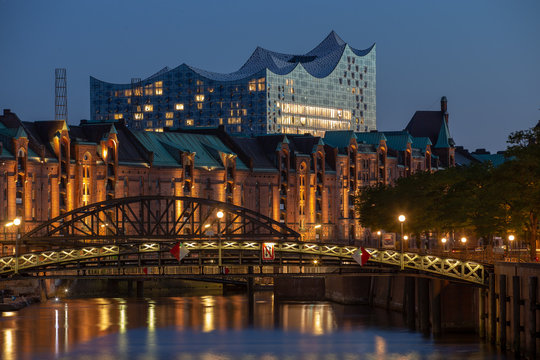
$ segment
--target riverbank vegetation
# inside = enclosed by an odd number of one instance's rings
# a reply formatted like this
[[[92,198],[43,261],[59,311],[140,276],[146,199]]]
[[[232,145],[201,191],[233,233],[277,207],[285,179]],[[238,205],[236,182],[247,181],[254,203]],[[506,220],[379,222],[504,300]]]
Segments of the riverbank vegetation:
[[[531,257],[535,258],[539,230],[540,202],[540,121],[537,126],[531,129],[514,132],[509,136],[505,162],[495,167],[489,162],[454,167],[434,172],[418,172],[408,177],[400,178],[392,185],[379,185],[362,189],[355,198],[355,207],[359,215],[362,226],[370,228],[374,231],[381,229],[390,232],[399,232],[398,214],[405,214],[408,233],[417,235],[415,239],[420,239],[422,234],[434,234],[439,238],[449,234],[458,234],[478,241],[482,239],[483,244],[491,244],[496,236],[507,239],[509,235],[513,235],[529,246]]]

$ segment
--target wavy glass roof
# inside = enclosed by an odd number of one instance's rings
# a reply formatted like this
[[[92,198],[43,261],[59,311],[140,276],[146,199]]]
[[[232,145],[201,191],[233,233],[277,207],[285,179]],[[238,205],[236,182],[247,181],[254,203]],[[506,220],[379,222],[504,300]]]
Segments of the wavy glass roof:
[[[375,44],[368,48],[363,50],[352,48],[339,37],[333,30],[324,40],[309,52],[302,55],[281,53],[268,50],[261,47],[257,47],[245,64],[238,71],[226,74],[208,71],[184,64],[181,65],[171,71],[185,67],[202,76],[215,81],[235,81],[251,77],[262,72],[267,69],[276,74],[281,75],[287,74],[294,70],[297,66],[301,66],[311,75],[317,78],[323,78],[329,75],[335,68],[339,62],[346,47],[358,56],[365,56],[374,48]],[[169,71],[167,67],[144,80],[149,80],[162,74]]]
[[[280,53],[257,47],[245,64],[236,72],[225,74],[210,72],[193,67],[187,66],[196,73],[213,80],[224,81],[232,81],[241,79],[252,76],[266,69],[280,75],[288,74],[298,66],[302,66],[310,74],[315,77],[320,78],[328,76],[334,69],[339,62],[343,53],[344,49],[348,46],[354,54],[361,56],[365,56],[371,51],[375,44],[367,49],[361,50],[352,48],[339,37],[333,30],[324,40],[313,49],[306,54],[300,55]]]

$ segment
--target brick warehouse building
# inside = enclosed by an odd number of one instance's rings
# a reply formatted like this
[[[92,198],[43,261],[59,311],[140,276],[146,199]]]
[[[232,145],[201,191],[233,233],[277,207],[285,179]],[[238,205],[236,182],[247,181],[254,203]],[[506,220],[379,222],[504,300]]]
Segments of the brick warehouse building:
[[[123,121],[98,122],[82,120],[78,126],[70,125],[63,121],[24,122],[6,108],[0,118],[0,219],[5,223],[19,216],[23,223],[22,231],[27,231],[39,224],[78,207],[113,198],[153,194],[201,197],[232,203],[254,210],[284,223],[301,234],[305,240],[362,240],[366,235],[355,216],[352,196],[363,187],[380,183],[388,183],[417,171],[433,170],[453,164],[439,157],[435,153],[454,153],[446,122],[440,122],[433,139],[449,149],[435,148],[430,136],[416,137],[407,131],[378,132],[327,131],[323,138],[310,135],[273,134],[253,137],[231,136],[222,127],[190,130],[167,130],[160,132],[137,131],[128,128]],[[14,229],[3,227],[8,233]]]

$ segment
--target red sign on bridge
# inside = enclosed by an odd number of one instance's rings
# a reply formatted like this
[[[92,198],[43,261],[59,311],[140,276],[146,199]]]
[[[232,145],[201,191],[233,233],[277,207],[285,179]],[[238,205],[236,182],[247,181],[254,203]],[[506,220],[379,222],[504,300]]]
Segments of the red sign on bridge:
[[[262,250],[262,260],[266,261],[270,261],[275,259],[274,247],[274,243],[263,243]]]

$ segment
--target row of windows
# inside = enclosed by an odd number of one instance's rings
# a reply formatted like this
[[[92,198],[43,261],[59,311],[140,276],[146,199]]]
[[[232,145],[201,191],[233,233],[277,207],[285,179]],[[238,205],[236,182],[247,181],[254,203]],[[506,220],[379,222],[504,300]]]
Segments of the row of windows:
[[[142,96],[143,94],[149,96],[158,95],[163,95],[163,81],[158,81],[152,84],[145,85],[144,88],[142,86],[138,86],[132,89],[118,90],[114,91],[114,97],[121,97]],[[261,78],[259,79],[254,79],[249,81],[248,86],[248,91],[265,91],[265,78]],[[201,87],[205,84],[200,80],[196,80],[197,89],[197,93],[201,93],[205,90]],[[209,87],[207,90],[208,92],[213,93],[215,88]],[[196,101],[204,101],[204,95],[202,95],[202,99]],[[177,85],[181,88],[181,83]],[[222,85],[219,89],[223,89]],[[236,87],[236,91],[238,91],[238,87]]]
[[[277,102],[276,106],[280,107],[281,104],[281,110],[285,113],[305,115],[326,117],[333,119],[341,119],[343,118],[347,120],[351,120],[351,111],[349,110],[338,109],[313,106],[296,104],[286,103],[281,103]]]

